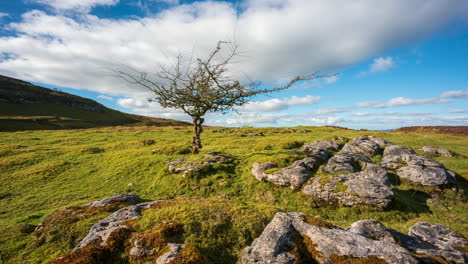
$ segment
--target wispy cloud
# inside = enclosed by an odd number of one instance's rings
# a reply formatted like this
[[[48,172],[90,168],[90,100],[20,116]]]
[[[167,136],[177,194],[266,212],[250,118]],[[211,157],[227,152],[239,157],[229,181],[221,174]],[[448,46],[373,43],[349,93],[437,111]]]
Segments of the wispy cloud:
[[[427,116],[432,114],[428,112],[397,112],[389,111],[385,111],[383,112],[363,112],[353,113],[352,116],[362,117],[367,116]]]
[[[239,107],[240,112],[241,111],[264,112],[270,112],[284,110],[292,106],[301,105],[308,105],[315,104],[320,98],[320,96],[314,96],[308,95],[304,97],[293,96],[282,100],[280,99],[272,99],[261,102],[252,102],[248,103],[243,106]]]
[[[381,72],[387,71],[396,66],[396,65],[392,57],[388,56],[389,57],[381,57],[374,59],[373,63],[369,66],[369,70],[364,72],[359,73],[358,77],[362,77],[370,73]]]
[[[29,0],[32,2],[49,6],[57,10],[71,10],[77,12],[89,12],[93,7],[101,5],[107,5],[109,6],[117,4],[121,0]]]
[[[457,90],[444,92],[444,93],[440,95],[440,98],[446,98],[463,99],[468,98],[468,88],[467,88],[463,90]]]
[[[102,99],[112,101],[114,100],[112,97],[104,95],[98,95],[97,97],[98,99]]]
[[[353,108],[351,107],[336,107],[332,108],[327,108],[319,109],[314,111],[313,114],[320,115],[326,115],[331,114],[342,113],[350,111]]]
[[[371,101],[358,103],[357,106],[361,107],[372,108],[387,108],[403,106],[421,105],[426,104],[443,104],[451,102],[452,101],[444,99],[438,98],[415,99],[413,99],[402,97],[395,97],[397,98],[393,98],[386,102],[380,101]]]
[[[449,111],[449,113],[468,113],[468,110],[462,109],[456,109]]]

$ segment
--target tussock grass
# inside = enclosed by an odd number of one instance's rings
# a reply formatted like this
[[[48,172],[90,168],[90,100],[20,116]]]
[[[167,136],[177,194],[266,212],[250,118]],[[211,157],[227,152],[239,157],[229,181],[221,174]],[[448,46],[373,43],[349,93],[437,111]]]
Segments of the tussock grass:
[[[302,212],[312,216],[320,215],[323,220],[342,227],[361,219],[375,219],[390,227],[406,233],[408,228],[418,221],[429,221],[444,224],[467,237],[468,209],[466,198],[468,173],[468,138],[461,136],[413,133],[361,131],[347,130],[330,127],[299,127],[312,131],[307,133],[291,133],[287,128],[241,128],[241,133],[211,133],[215,128],[206,128],[202,136],[204,147],[199,155],[184,154],[192,136],[190,128],[126,127],[108,127],[108,128],[72,130],[0,132],[0,234],[0,257],[4,263],[40,263],[64,254],[74,246],[59,240],[36,248],[29,247],[35,235],[21,231],[25,224],[39,224],[50,214],[67,207],[74,206],[122,193],[133,192],[148,200],[198,197],[200,201],[188,201],[145,213],[136,227],[141,232],[161,221],[177,221],[184,224],[185,236],[183,241],[196,245],[203,254],[213,257],[220,251],[230,264],[235,262],[241,249],[254,239],[277,211],[292,212]],[[381,137],[400,145],[412,147],[416,150],[425,145],[435,145],[448,148],[459,155],[452,157],[434,157],[458,175],[458,190],[432,188],[412,185],[403,181],[394,181],[395,199],[390,209],[382,212],[374,211],[370,208],[355,208],[331,206],[318,206],[316,202],[297,191],[256,180],[250,173],[253,162],[276,162],[281,169],[306,156],[289,150],[300,142],[310,143],[316,140],[332,139],[337,136],[352,138],[362,135],[372,135]],[[189,160],[200,160],[207,152],[218,152],[235,157],[236,161],[231,165],[216,166],[207,172],[193,177],[184,177],[180,174],[172,174],[167,171],[167,162],[182,158]],[[91,219],[78,221],[73,232],[82,236],[92,224],[107,214],[99,214]],[[241,136],[251,132],[264,132],[264,137]],[[231,200],[223,201],[213,198],[219,195],[228,195]],[[153,139],[155,144],[147,145],[141,144],[146,139]],[[224,249],[220,246],[223,238],[230,242]],[[81,237],[74,237],[72,241],[78,241]],[[59,228],[58,233],[67,231]],[[216,236],[218,232],[224,237]]]

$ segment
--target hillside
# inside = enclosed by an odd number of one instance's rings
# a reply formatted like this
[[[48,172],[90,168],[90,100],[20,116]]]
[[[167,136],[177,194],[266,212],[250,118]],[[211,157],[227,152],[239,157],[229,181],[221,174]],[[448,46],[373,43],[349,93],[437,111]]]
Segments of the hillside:
[[[182,126],[187,125],[189,123],[173,120],[147,117],[129,114],[110,109],[100,104],[93,100],[55,90],[33,85],[27,82],[11,78],[4,76],[0,76],[0,131],[34,130],[39,129],[56,129],[87,128],[103,126],[128,125]]]
[[[204,146],[202,153],[195,155],[188,154],[192,135],[189,128],[130,127],[107,127],[81,130],[10,132],[0,132],[0,256],[4,263],[67,263],[142,263],[151,261],[169,251],[168,246],[186,245],[182,251],[183,260],[163,263],[239,263],[244,248],[270,244],[252,241],[268,230],[267,225],[273,218],[279,224],[288,217],[295,220],[295,228],[302,228],[305,224],[290,215],[282,215],[277,212],[302,212],[304,221],[346,234],[332,226],[345,228],[355,221],[374,218],[395,234],[406,233],[418,223],[424,221],[442,224],[464,236],[468,237],[468,204],[466,199],[468,172],[468,139],[464,136],[399,132],[359,131],[328,127],[207,129],[202,135]],[[274,175],[297,161],[315,157],[301,150],[307,145],[318,140],[329,140],[348,143],[362,135],[378,136],[397,145],[412,147],[417,152],[412,157],[438,165],[437,161],[456,174],[456,183],[438,186],[426,186],[398,177],[395,171],[388,173],[394,198],[376,199],[383,208],[363,204],[353,205],[322,201],[306,194],[303,189],[278,186],[274,182],[260,181],[253,174],[254,163],[274,162],[278,167],[264,172]],[[85,245],[83,241],[93,225],[110,226],[107,217],[124,207],[128,208],[126,214],[142,216],[122,222],[126,226],[112,233],[110,246],[103,247],[96,244]],[[305,257],[317,257],[304,236],[295,236],[291,238],[299,247],[289,253],[303,256],[302,263],[314,263]],[[327,184],[340,175],[324,172],[325,162],[309,173],[307,184],[317,182]],[[449,157],[421,152],[420,148],[427,145],[446,148],[455,154]],[[340,194],[355,195],[345,185],[336,183],[336,191],[329,191],[330,195]],[[382,148],[376,148],[377,155],[373,155],[367,163],[383,165]],[[110,200],[87,204],[116,194],[137,194],[142,200],[133,195],[123,196],[122,201]],[[185,160],[203,168],[190,172],[179,171]],[[375,262],[352,262],[348,259],[340,263],[414,263],[410,262],[383,262],[371,255]],[[358,241],[377,244],[369,234]],[[69,254],[79,243],[84,248]],[[133,207],[125,207],[131,204],[150,201]],[[278,225],[276,230],[287,230],[285,226]],[[339,152],[332,150],[331,155],[337,156]],[[450,263],[434,261],[424,263]]]
[[[395,131],[404,132],[411,132],[430,133],[450,134],[457,135],[464,135],[464,136],[468,135],[468,126],[414,126],[412,127],[404,127],[396,129]]]

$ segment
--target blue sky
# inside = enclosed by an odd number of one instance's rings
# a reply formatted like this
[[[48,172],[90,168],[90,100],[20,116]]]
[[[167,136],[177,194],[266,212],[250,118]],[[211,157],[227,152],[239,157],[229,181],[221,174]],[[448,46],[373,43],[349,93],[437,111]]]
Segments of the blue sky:
[[[352,2],[345,0],[250,0],[228,1],[124,0],[0,0],[0,74],[27,80],[37,84],[94,99],[105,105],[122,111],[152,116],[188,120],[187,116],[175,109],[164,109],[145,100],[152,95],[143,89],[130,86],[108,75],[106,69],[122,63],[143,70],[151,71],[157,64],[165,64],[179,52],[186,55],[192,52],[202,57],[212,50],[218,40],[236,40],[243,55],[232,67],[233,72],[261,81],[267,86],[280,85],[296,75],[320,70],[326,73],[339,73],[336,77],[301,83],[289,90],[267,96],[253,98],[254,102],[239,108],[239,112],[225,115],[210,113],[206,117],[208,125],[241,126],[335,125],[353,128],[385,129],[416,125],[468,125],[468,2],[461,0],[393,0],[381,1],[365,0]]]

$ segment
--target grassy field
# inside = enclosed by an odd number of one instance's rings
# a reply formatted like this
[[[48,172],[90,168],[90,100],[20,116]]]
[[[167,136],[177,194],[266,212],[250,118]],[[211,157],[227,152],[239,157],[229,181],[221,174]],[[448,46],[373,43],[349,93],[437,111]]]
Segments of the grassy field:
[[[35,235],[31,233],[31,224],[37,225],[50,214],[67,207],[83,204],[117,194],[132,192],[147,200],[197,198],[168,204],[164,207],[146,212],[133,226],[137,231],[144,232],[153,229],[166,222],[175,221],[184,226],[185,233],[177,238],[181,242],[194,244],[208,258],[208,262],[218,263],[221,257],[228,263],[235,263],[241,249],[250,244],[277,211],[296,211],[320,216],[328,222],[344,227],[357,220],[370,218],[378,220],[387,226],[406,233],[408,228],[417,221],[429,221],[443,224],[468,237],[468,204],[466,200],[468,172],[468,138],[463,136],[394,132],[357,131],[325,127],[300,127],[312,131],[308,133],[289,133],[287,128],[241,128],[246,132],[263,132],[266,136],[246,136],[242,133],[212,133],[213,128],[206,128],[202,136],[204,147],[199,155],[186,154],[191,138],[191,129],[181,127],[159,128],[155,127],[114,127],[93,129],[0,132],[0,238],[0,256],[3,263],[44,263],[70,251],[87,232],[90,226],[111,212],[99,212],[79,218],[67,227],[57,227],[54,238],[49,237],[46,243],[38,244]],[[350,139],[362,135],[373,135],[385,138],[399,145],[409,146],[417,149],[425,145],[430,145],[448,148],[458,154],[454,157],[433,157],[458,174],[458,190],[447,189],[443,190],[395,182],[395,199],[390,209],[380,212],[365,207],[357,208],[323,206],[297,191],[257,181],[250,173],[252,163],[262,161],[277,161],[281,167],[288,165],[301,156],[289,151],[292,147],[305,143],[342,136]],[[167,172],[167,162],[183,157],[194,160],[201,159],[206,152],[218,152],[235,157],[236,161],[232,164],[216,166],[212,170],[187,177]],[[143,140],[155,140],[153,145],[143,145]],[[215,198],[220,195],[228,195],[230,200]]]

